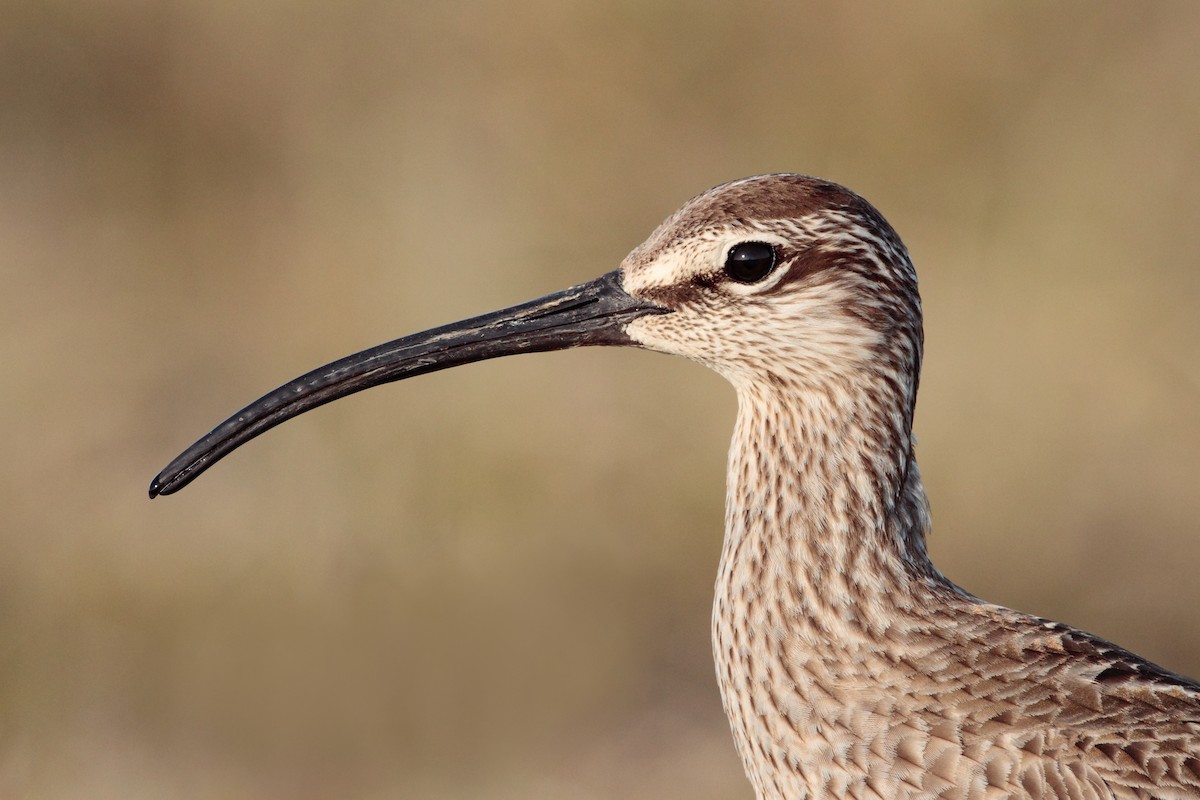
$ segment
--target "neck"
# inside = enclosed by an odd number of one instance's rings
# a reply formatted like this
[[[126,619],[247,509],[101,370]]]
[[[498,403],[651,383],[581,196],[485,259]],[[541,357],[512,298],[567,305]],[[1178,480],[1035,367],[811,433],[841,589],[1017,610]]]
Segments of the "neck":
[[[929,513],[913,455],[906,401],[901,397],[895,405],[861,403],[844,391],[774,384],[739,387],[739,414],[729,461],[726,534],[717,583],[713,626],[714,648],[722,696],[745,767],[760,799],[808,797],[802,774],[789,774],[786,787],[772,765],[782,759],[819,760],[818,746],[835,747],[821,722],[845,711],[848,700],[836,696],[853,682],[839,668],[835,687],[819,678],[836,665],[852,664],[865,653],[879,650],[880,641],[912,633],[921,627],[920,610],[931,593],[954,589],[928,561],[924,543]],[[851,693],[858,703],[867,698]]]

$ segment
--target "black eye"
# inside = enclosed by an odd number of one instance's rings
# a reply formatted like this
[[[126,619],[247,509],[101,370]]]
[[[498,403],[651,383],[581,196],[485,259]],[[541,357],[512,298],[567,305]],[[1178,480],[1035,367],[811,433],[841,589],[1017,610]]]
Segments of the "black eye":
[[[761,242],[750,241],[737,244],[730,248],[727,255],[724,270],[730,278],[740,283],[751,284],[762,280],[772,271],[776,264],[776,251],[771,245]]]

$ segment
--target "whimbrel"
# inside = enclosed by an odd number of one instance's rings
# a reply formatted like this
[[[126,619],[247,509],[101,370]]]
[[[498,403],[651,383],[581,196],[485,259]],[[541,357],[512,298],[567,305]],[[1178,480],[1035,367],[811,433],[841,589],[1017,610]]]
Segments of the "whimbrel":
[[[1200,685],[1083,631],[979,600],[944,577],[929,560],[924,543],[930,522],[911,430],[922,351],[922,317],[915,270],[899,237],[870,203],[840,185],[800,175],[776,174],[730,182],[697,196],[664,222],[613,273],[540,299],[383,344],[312,371],[252,403],[181,454],[151,483],[150,496],[175,492],[239,445],[294,415],[371,386],[487,358],[586,345],[628,345],[684,356],[714,368],[735,386],[739,408],[729,461],[725,541],[718,571],[712,629],[718,681],[738,750],[757,798],[946,798],[952,800],[1015,798],[1200,798]]]

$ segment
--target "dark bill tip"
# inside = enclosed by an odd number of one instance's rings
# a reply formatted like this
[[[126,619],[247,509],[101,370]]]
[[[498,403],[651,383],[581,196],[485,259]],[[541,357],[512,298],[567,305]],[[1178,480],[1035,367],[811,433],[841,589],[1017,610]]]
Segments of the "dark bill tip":
[[[412,335],[342,358],[293,380],[250,404],[184,451],[156,476],[149,486],[149,498],[175,493],[240,445],[288,419],[339,398],[375,386],[463,364],[519,353],[549,351],[581,346],[614,345],[636,345],[624,331],[628,321],[644,315],[666,313],[670,310],[633,297],[622,289],[619,269],[592,281],[532,301]]]

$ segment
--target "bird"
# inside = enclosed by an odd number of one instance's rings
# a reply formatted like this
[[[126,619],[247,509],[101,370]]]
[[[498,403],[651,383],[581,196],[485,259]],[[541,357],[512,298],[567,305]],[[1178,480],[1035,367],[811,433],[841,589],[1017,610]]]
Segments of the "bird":
[[[931,515],[917,464],[912,426],[923,351],[922,310],[914,265],[898,234],[873,205],[837,182],[782,172],[734,180],[697,195],[665,220],[611,272],[561,292],[373,347],[307,373],[242,409],[172,461],[151,483],[150,497],[176,492],[233,449],[299,413],[372,386],[493,357],[585,346],[629,346],[685,357],[715,370],[735,387],[738,407],[728,464],[724,539],[715,586],[711,636],[719,690],[741,761],[757,800],[939,798],[946,800],[1200,798],[1200,684],[1087,632],[981,600],[942,575],[925,548]]]

